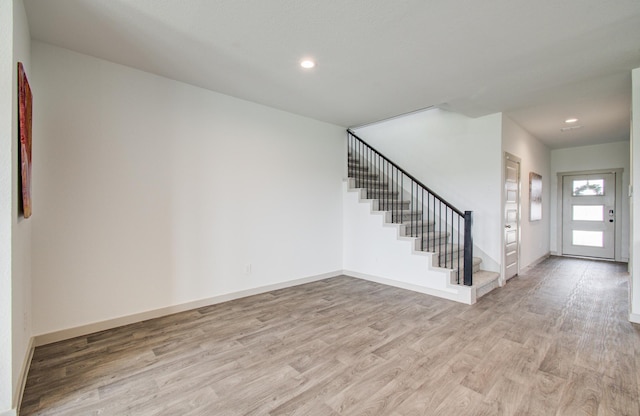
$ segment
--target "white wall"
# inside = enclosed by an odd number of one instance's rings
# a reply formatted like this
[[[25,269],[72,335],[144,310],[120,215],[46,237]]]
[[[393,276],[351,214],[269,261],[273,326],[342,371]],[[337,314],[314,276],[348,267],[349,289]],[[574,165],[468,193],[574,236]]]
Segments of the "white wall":
[[[356,134],[459,209],[473,211],[474,255],[483,259],[482,269],[500,272],[501,258],[501,185],[501,114],[495,114],[475,119],[438,109],[431,109],[356,129]]]
[[[345,129],[269,108],[34,41],[32,46],[33,84],[37,94],[34,111],[34,188],[38,215],[34,222],[33,294],[35,334],[41,334],[268,285],[342,270],[341,180],[343,171]]]
[[[13,95],[12,91],[14,78],[13,73],[13,2],[0,1],[0,196],[0,261],[0,414],[10,410],[12,403],[12,349],[11,254],[11,235],[13,199],[12,195],[12,145]]]
[[[630,291],[631,305],[630,318],[633,322],[640,323],[640,267],[636,266],[640,264],[640,203],[637,202],[639,193],[640,183],[640,143],[637,142],[640,140],[640,68],[632,70],[632,119],[631,142],[632,154],[631,154],[633,194],[631,208],[632,228],[631,237],[631,253],[630,253],[632,268],[631,284]]]
[[[31,332],[31,224],[18,215],[19,196],[18,191],[18,152],[17,61],[23,62],[28,76],[30,71],[30,34],[22,0],[0,2],[0,98],[0,193],[0,202],[0,414],[13,414],[17,405],[18,394],[21,386],[23,365],[29,356],[29,351]]]
[[[16,114],[13,118],[13,146],[12,193],[13,197],[12,232],[12,327],[13,355],[13,389],[14,400],[17,400],[22,381],[26,374],[22,374],[26,360],[30,359],[31,319],[32,308],[31,295],[32,220],[24,218],[18,211],[18,200],[22,198],[18,187],[19,171],[18,118]],[[17,62],[23,63],[28,80],[31,76],[30,54],[31,40],[26,14],[22,0],[13,0],[14,6],[14,23],[13,40],[14,54],[13,58],[16,81],[13,86],[14,96],[13,103],[17,103]],[[36,98],[38,93],[33,93]]]
[[[558,173],[621,168],[623,169],[622,182],[621,217],[620,260],[625,261],[629,260],[629,232],[630,228],[629,219],[628,189],[630,177],[630,143],[627,141],[563,149],[556,149],[551,151],[551,233],[550,240],[552,252],[557,253],[560,249],[558,241],[561,237],[561,230],[562,220],[559,216],[558,211],[559,206],[562,202],[559,196],[560,186],[558,179]]]
[[[550,250],[549,239],[550,209],[551,205],[550,196],[550,150],[537,139],[505,115],[503,115],[503,140],[502,144],[503,152],[507,152],[521,159],[521,212],[520,231],[521,235],[520,254],[520,269],[527,267],[549,254]],[[529,172],[534,172],[542,175],[543,206],[542,221],[529,221],[530,216],[529,195]]]

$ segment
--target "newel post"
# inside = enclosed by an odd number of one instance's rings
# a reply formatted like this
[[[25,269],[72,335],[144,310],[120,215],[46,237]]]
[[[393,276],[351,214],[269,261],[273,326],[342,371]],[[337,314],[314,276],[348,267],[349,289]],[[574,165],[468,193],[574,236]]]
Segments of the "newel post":
[[[472,281],[473,263],[473,250],[472,227],[472,211],[465,211],[464,220],[465,218],[464,245],[464,285],[470,286],[474,283]]]

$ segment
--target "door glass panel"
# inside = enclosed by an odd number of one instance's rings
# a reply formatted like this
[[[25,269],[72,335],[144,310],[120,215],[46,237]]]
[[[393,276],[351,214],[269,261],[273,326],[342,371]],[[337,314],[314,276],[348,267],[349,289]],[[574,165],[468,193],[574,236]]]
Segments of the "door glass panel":
[[[577,246],[600,247],[604,247],[603,240],[603,231],[593,231],[573,230],[573,240],[572,244]]]
[[[573,205],[573,221],[604,221],[604,205]]]
[[[604,195],[604,179],[593,179],[589,180],[573,180],[573,196],[599,196]]]

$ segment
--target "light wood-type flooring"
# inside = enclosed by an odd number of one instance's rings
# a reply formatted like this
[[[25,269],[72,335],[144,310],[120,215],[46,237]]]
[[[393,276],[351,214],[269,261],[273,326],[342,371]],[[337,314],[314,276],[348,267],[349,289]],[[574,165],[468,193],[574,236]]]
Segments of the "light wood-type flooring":
[[[337,277],[130,325],[36,348],[27,382],[21,415],[338,415],[639,415],[640,326],[628,322],[628,276],[624,264],[552,257],[469,306],[349,277]]]

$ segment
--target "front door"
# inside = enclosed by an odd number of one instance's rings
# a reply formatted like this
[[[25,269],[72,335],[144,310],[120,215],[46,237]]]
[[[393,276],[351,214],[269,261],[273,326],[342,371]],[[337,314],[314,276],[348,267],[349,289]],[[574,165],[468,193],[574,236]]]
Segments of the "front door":
[[[505,226],[504,231],[504,241],[505,279],[508,279],[518,274],[519,262],[519,213],[520,203],[519,199],[520,173],[520,160],[508,154],[505,160],[505,189],[504,222]]]
[[[615,259],[615,205],[616,173],[611,173],[598,174],[570,175],[563,176],[563,254],[570,255],[611,259]]]

